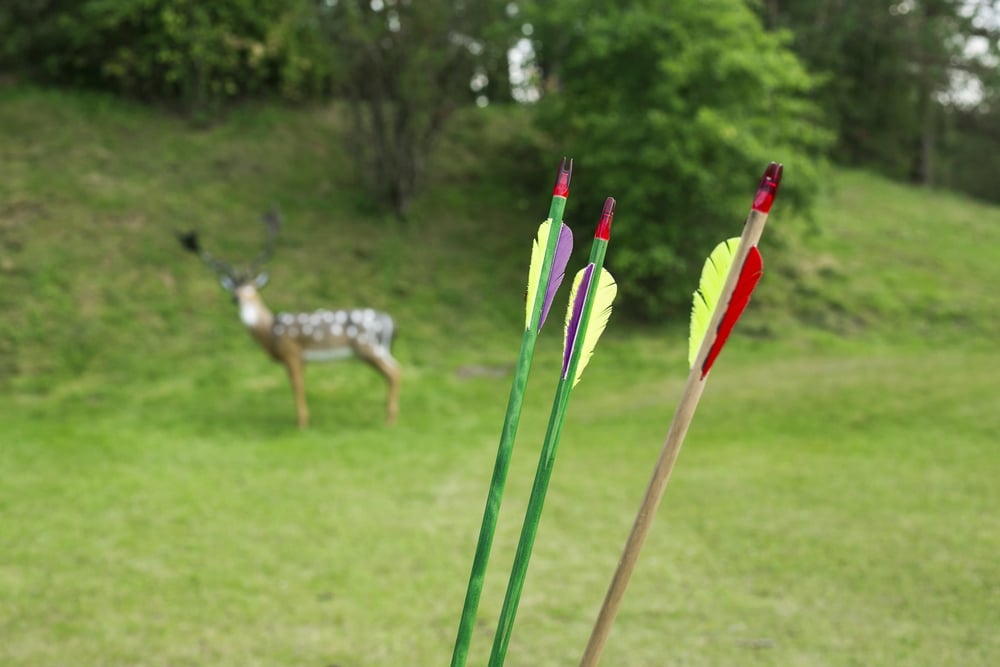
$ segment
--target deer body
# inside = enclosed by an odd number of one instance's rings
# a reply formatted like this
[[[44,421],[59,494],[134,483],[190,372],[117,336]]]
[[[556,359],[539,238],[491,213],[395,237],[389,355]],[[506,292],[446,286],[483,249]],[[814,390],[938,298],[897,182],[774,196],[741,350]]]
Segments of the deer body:
[[[391,355],[390,349],[395,326],[390,315],[370,309],[332,310],[317,310],[310,313],[272,313],[264,303],[254,284],[243,284],[234,290],[239,307],[240,319],[260,346],[274,359],[286,366],[295,396],[298,422],[301,427],[308,425],[308,410],[305,394],[303,366],[305,362],[334,360],[355,356],[368,363],[384,376],[388,384],[387,403],[387,422],[394,422],[398,412],[398,396],[400,380],[399,364]]]
[[[309,417],[305,391],[304,366],[306,362],[331,360],[355,356],[369,364],[385,378],[387,383],[387,423],[393,423],[397,417],[401,370],[390,351],[395,325],[391,315],[368,308],[345,310],[321,310],[299,313],[272,313],[261,298],[259,290],[266,282],[266,274],[253,275],[257,265],[270,256],[279,221],[273,212],[264,217],[269,232],[267,248],[254,263],[254,271],[239,273],[201,249],[193,231],[180,237],[185,247],[201,256],[205,262],[219,273],[223,287],[233,293],[239,309],[239,317],[257,343],[275,360],[283,364],[287,370],[295,398],[298,426],[307,427]]]

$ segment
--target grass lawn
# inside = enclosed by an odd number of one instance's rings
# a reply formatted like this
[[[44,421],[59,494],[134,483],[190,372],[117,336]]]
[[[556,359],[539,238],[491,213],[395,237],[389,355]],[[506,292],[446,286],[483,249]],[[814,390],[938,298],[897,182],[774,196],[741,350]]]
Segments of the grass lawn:
[[[312,147],[315,167],[295,157],[337,129],[323,113],[264,110],[197,133],[143,110],[33,91],[0,94],[0,283],[4,283],[0,345],[0,666],[435,666],[449,662],[517,349],[527,247],[547,200],[529,211],[483,211],[499,223],[524,216],[508,235],[472,246],[465,201],[444,185],[415,207],[440,225],[425,236],[358,213],[342,190],[343,158]],[[628,667],[736,665],[989,667],[1000,663],[1000,476],[998,367],[1000,210],[941,193],[917,191],[860,172],[837,171],[808,238],[763,246],[767,272],[743,323],[716,365],[601,664]],[[509,667],[570,666],[578,661],[634,516],[686,376],[683,326],[630,327],[613,320],[572,401],[508,656]],[[308,370],[312,428],[298,432],[285,375],[256,349],[208,273],[176,249],[171,230],[203,222],[209,240],[235,253],[268,189],[308,193],[284,206],[289,218],[265,297],[281,307],[340,305],[343,294],[397,312],[405,377],[399,425],[382,426],[382,380],[358,363],[317,366]],[[469,663],[486,662],[556,382],[560,349],[558,327],[549,326],[539,343]],[[782,219],[779,199],[770,224],[807,225]],[[450,262],[462,285],[436,268]]]

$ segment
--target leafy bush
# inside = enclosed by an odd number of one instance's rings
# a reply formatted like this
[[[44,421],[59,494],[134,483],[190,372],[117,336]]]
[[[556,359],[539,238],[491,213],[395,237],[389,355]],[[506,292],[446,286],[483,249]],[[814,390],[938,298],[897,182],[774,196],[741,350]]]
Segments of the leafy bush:
[[[78,3],[40,2],[33,0],[12,0],[0,9],[0,33],[11,36],[0,46],[0,65],[37,80],[109,90],[149,100],[173,102],[192,110],[208,110],[228,100],[253,94],[278,93],[295,99],[328,86],[331,59],[318,32],[309,0],[224,0],[204,3],[197,0],[84,0]]]
[[[814,83],[778,34],[768,33],[741,0],[648,0],[598,8],[585,0],[565,0],[530,11],[545,94],[540,104],[539,122],[574,156],[578,177],[603,188],[574,189],[574,199],[582,198],[596,219],[605,195],[615,196],[619,202],[613,255],[608,256],[622,287],[623,304],[636,315],[650,318],[687,308],[702,262],[717,242],[738,234],[761,175],[770,159],[786,165],[779,203],[807,205],[817,181],[815,155],[830,139],[808,97]]]

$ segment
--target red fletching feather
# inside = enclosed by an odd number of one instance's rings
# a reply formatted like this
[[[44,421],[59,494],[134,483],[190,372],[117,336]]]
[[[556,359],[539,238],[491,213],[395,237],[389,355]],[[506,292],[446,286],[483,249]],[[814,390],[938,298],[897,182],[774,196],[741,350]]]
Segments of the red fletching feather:
[[[757,247],[752,246],[741,270],[739,278],[726,311],[719,325],[715,339],[702,367],[702,379],[706,376],[729,336],[735,324],[742,314],[748,304],[752,292],[756,286],[762,274],[763,268],[762,257]]]

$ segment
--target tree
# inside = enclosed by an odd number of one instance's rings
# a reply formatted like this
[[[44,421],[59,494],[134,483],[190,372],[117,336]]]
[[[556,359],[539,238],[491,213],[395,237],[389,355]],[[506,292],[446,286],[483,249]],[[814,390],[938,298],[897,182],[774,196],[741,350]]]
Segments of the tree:
[[[539,105],[540,122],[576,160],[574,199],[596,213],[605,194],[615,196],[619,202],[613,262],[626,306],[635,314],[652,318],[687,309],[701,263],[717,242],[737,233],[763,169],[772,158],[787,165],[781,200],[807,202],[816,180],[813,155],[824,147],[829,137],[808,97],[815,84],[779,36],[767,33],[756,16],[739,0],[643,0],[620,5],[576,0],[531,5],[527,14],[534,28],[535,48],[547,91]]]
[[[817,91],[818,98],[839,131],[834,155],[850,164],[872,164],[895,176],[926,185],[941,183],[956,164],[950,148],[963,140],[950,134],[960,129],[970,102],[962,97],[961,88],[994,72],[998,30],[994,3],[965,0],[873,0],[865,3],[846,0],[797,0],[793,2],[768,1],[765,11],[774,25],[794,32],[793,48],[811,68],[823,76],[824,83]],[[973,40],[980,40],[985,49],[969,49]]]
[[[472,103],[478,93],[471,88],[475,79],[488,79],[487,71],[496,69],[498,54],[505,56],[513,37],[504,30],[506,1],[488,0],[473,3],[461,0],[341,0],[337,2],[321,2],[319,11],[326,35],[333,47],[338,71],[338,93],[346,98],[351,112],[351,148],[377,199],[401,216],[405,216],[424,169],[426,157],[449,117],[458,108]]]

